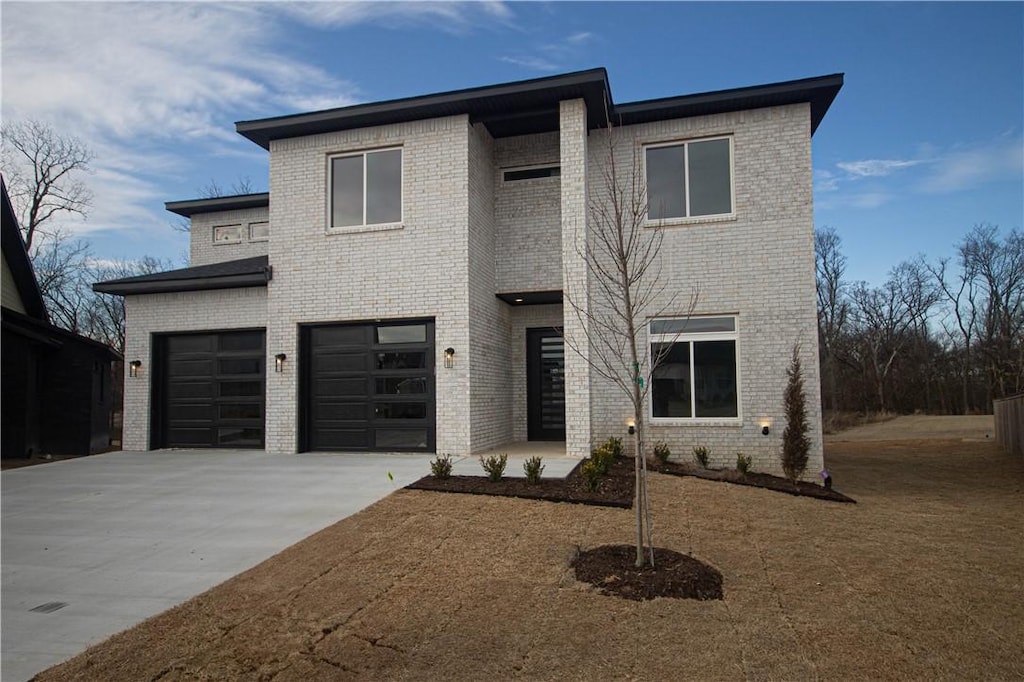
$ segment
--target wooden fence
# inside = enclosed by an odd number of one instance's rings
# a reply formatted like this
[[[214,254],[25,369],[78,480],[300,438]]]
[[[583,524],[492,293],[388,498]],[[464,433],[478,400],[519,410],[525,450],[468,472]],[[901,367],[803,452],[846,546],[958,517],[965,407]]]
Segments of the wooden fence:
[[[1024,393],[1015,396],[993,401],[995,421],[996,441],[999,446],[1012,454],[1024,457]]]

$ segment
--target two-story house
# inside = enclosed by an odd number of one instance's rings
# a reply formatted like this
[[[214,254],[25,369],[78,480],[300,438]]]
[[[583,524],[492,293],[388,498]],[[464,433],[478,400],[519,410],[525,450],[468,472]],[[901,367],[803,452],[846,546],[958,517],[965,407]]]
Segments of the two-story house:
[[[127,320],[124,443],[129,450],[181,447],[250,447],[285,453],[309,451],[409,451],[471,454],[520,440],[565,440],[567,455],[585,456],[596,441],[625,433],[629,401],[587,362],[587,316],[575,314],[563,296],[586,308],[597,285],[582,256],[611,152],[647,192],[646,228],[664,233],[658,257],[664,291],[680,293],[680,306],[644,323],[644,352],[665,355],[649,385],[645,426],[648,440],[663,440],[679,455],[705,444],[721,464],[734,463],[736,451],[750,454],[758,468],[777,471],[786,371],[794,344],[801,344],[814,449],[808,471],[821,464],[811,173],[811,138],[843,83],[840,75],[623,104],[614,103],[605,69],[238,123],[236,131],[269,151],[269,193],[167,203],[168,210],[191,219],[191,268],[103,283],[95,289],[126,296]],[[561,335],[577,340],[580,353],[569,350]],[[692,310],[688,303],[696,284],[700,293]]]

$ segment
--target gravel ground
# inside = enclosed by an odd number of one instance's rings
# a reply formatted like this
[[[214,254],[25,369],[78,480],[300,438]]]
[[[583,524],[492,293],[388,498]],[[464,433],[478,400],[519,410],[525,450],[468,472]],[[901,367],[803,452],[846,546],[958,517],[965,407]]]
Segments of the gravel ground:
[[[652,474],[650,490],[656,544],[697,557],[722,571],[723,601],[657,600],[637,602],[606,596],[575,580],[569,564],[577,549],[632,541],[632,511],[535,501],[402,490],[200,596],[116,636],[40,676],[39,680],[105,680],[586,679],[1021,679],[1024,675],[1020,644],[1024,639],[1024,462],[999,452],[991,442],[941,441],[829,442],[826,455],[837,488],[859,500],[852,506],[696,479]]]

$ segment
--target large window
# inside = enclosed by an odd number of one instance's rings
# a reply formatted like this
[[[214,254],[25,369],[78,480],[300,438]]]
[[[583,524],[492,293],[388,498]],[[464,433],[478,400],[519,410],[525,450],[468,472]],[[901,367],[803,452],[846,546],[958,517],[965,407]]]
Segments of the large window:
[[[736,321],[735,317],[692,317],[684,319],[661,319],[650,322],[650,354],[654,369],[650,388],[651,416],[655,419],[734,419],[738,417],[737,342]]]
[[[645,167],[648,197],[648,221],[732,214],[733,210],[732,169],[732,138],[724,137],[660,145],[653,145],[645,147]]]
[[[402,219],[402,149],[387,149],[329,157],[330,227],[337,228],[400,223]]]

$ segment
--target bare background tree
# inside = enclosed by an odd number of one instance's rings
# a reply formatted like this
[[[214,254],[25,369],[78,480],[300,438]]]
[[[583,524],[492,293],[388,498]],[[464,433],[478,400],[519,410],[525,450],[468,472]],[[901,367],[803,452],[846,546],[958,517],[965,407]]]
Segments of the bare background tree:
[[[240,176],[226,189],[212,178],[206,184],[196,189],[198,198],[206,199],[237,195],[250,194],[255,192],[251,178],[247,176]],[[191,227],[191,221],[186,218],[180,218],[170,223],[172,228],[176,231],[188,233]]]
[[[635,466],[636,566],[654,565],[654,558],[647,492],[643,407],[654,370],[669,352],[668,344],[648,359],[646,325],[649,319],[667,314],[677,318],[689,316],[695,307],[698,293],[695,288],[684,311],[677,308],[677,292],[669,291],[663,280],[659,254],[664,237],[662,230],[646,227],[648,202],[639,145],[632,141],[627,168],[620,160],[613,130],[610,124],[605,132],[601,181],[588,197],[588,227],[586,235],[577,235],[575,250],[585,264],[591,287],[588,306],[576,299],[569,286],[565,286],[565,301],[585,331],[588,353],[581,352],[581,340],[565,334],[565,344],[582,357],[595,372],[621,391],[633,409]],[[645,540],[648,552],[644,553]]]
[[[27,247],[31,249],[37,237],[54,216],[62,212],[76,214],[85,217],[93,195],[80,176],[89,172],[89,165],[93,157],[89,148],[76,136],[61,134],[45,123],[34,120],[3,124],[0,158],[13,204],[20,209],[19,221]]]
[[[956,258],[931,261],[924,256],[897,265],[881,288],[844,281],[845,259],[841,253],[841,241],[834,231],[825,228],[816,235],[820,350],[828,421],[844,412],[990,413],[993,399],[1024,392],[1024,235],[1016,228],[1003,235],[997,227],[983,224],[972,227],[958,244]]]
[[[75,136],[60,134],[44,122],[30,121],[3,124],[2,167],[43,298],[53,324],[105,343],[121,352],[124,347],[124,298],[94,293],[90,285],[98,281],[151,273],[174,267],[169,261],[146,256],[137,261],[115,262],[96,260],[87,240],[73,237],[60,223],[61,214],[87,215],[93,195],[81,177],[89,172],[93,155],[86,145]]]

